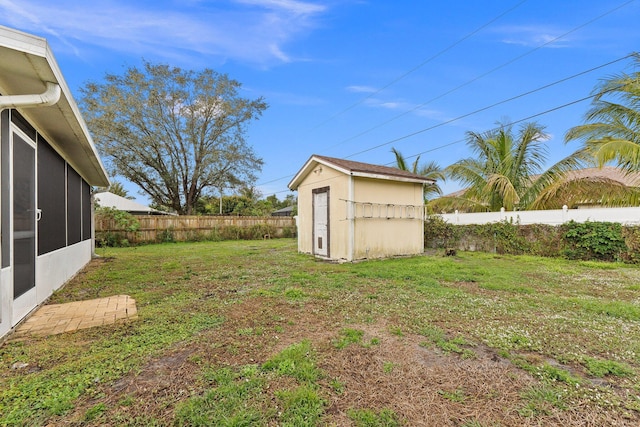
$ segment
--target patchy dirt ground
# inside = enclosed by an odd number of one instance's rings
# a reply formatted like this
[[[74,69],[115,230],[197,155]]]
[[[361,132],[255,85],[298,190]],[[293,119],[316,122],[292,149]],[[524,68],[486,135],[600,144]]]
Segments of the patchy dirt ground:
[[[204,331],[193,344],[175,346],[160,357],[152,360],[142,369],[102,388],[100,398],[82,402],[71,415],[49,425],[81,425],[86,410],[99,402],[119,411],[119,417],[131,420],[151,416],[168,424],[173,424],[175,404],[187,397],[203,393],[203,385],[200,379],[202,364],[237,367],[249,364],[261,364],[274,354],[291,344],[305,339],[310,340],[318,355],[318,365],[324,373],[322,384],[326,407],[323,425],[348,426],[353,425],[346,411],[355,408],[386,408],[395,412],[406,426],[640,426],[640,419],[635,413],[625,417],[594,407],[584,406],[560,410],[552,405],[539,406],[537,417],[522,416],[522,410],[527,404],[522,395],[537,384],[537,380],[487,347],[473,346],[474,357],[465,358],[425,344],[425,338],[417,335],[392,333],[387,323],[355,324],[348,327],[364,331],[363,343],[376,343],[371,345],[352,344],[340,349],[334,344],[341,327],[318,305],[281,303],[259,296],[231,306],[225,314],[225,327]],[[259,333],[238,334],[238,331],[253,331],[259,327]],[[121,405],[128,399],[135,401],[136,405]],[[282,388],[287,384],[271,384],[272,389]],[[332,382],[340,384],[340,391],[332,386]]]
[[[250,397],[270,427],[278,425],[282,400],[277,393],[299,387],[299,380],[264,369],[264,364],[294,344],[308,341],[321,377],[312,383],[323,403],[319,426],[455,426],[459,427],[560,426],[640,426],[640,392],[638,374],[637,285],[640,275],[637,269],[612,270],[565,264],[544,265],[536,260],[519,260],[483,257],[433,258],[342,266],[323,263],[297,255],[291,245],[268,242],[218,245],[170,245],[114,251],[115,256],[95,260],[69,284],[54,295],[52,302],[68,302],[124,293],[136,295],[139,317],[136,321],[43,338],[28,338],[0,349],[2,358],[0,410],[19,408],[21,419],[36,420],[29,425],[70,426],[141,426],[192,425],[180,420],[182,408],[219,386],[210,374],[228,368],[235,373],[254,366],[262,387]],[[631,374],[589,376],[581,356],[604,362],[624,361]],[[354,423],[353,410],[388,411],[396,416],[395,423]],[[580,381],[575,390],[570,380],[540,374],[545,367]],[[346,331],[358,331],[357,339],[342,344]],[[616,317],[600,312],[599,308],[619,310]],[[237,383],[248,379],[239,375],[232,378]],[[602,300],[603,306],[584,305]],[[8,424],[0,414],[0,425]],[[526,341],[535,345],[514,345]],[[67,406],[53,407],[61,401]]]

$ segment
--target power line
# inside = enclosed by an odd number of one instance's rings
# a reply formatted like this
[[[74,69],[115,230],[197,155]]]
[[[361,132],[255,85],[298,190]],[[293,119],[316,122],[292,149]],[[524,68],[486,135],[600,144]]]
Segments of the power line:
[[[359,152],[350,155],[345,158],[349,158],[393,143],[403,139],[441,127],[462,119],[487,110],[492,108],[535,93],[559,84],[611,65],[629,58],[637,54],[635,52],[622,57],[563,78],[539,87],[500,101],[448,120],[420,130],[407,136],[389,141],[383,143]],[[256,185],[264,185],[280,181],[288,178],[292,178],[295,174],[279,177]],[[418,154],[406,157],[407,159],[421,155]]]
[[[464,36],[455,42],[431,56],[385,85],[344,109],[334,114],[322,122],[321,122],[309,130],[314,130],[320,127],[339,116],[347,112],[389,87],[416,71],[428,63],[434,60],[476,34],[528,1],[529,0],[523,0],[518,3],[484,24]]]
[[[332,148],[363,135],[422,107],[428,104],[479,80],[484,77],[509,65],[561,39],[634,2],[636,0],[629,0],[621,4],[558,36],[498,66],[493,68],[482,74],[411,109],[355,136],[342,141],[330,147]],[[416,135],[427,131],[433,128],[446,124],[446,123],[429,127],[355,153],[344,158],[350,158]],[[518,7],[527,0],[524,0],[483,26],[437,54],[433,58],[439,56],[443,53],[471,36],[510,11]],[[421,64],[390,83],[377,92],[389,86],[429,62],[431,57]],[[326,121],[315,127],[316,128],[342,113],[358,105],[369,97],[367,97],[343,111],[331,117]],[[263,185],[275,182],[294,176],[293,174],[279,178],[256,185]],[[483,111],[492,107],[511,100],[509,99],[481,109],[477,112]],[[463,118],[476,113],[473,112],[455,119]],[[629,55],[620,59],[618,60],[626,59]],[[586,71],[575,76],[589,72],[590,71]],[[536,90],[541,90],[546,87],[543,87]],[[558,83],[554,82],[548,86]],[[588,97],[576,102],[580,102]],[[617,59],[611,63],[617,62]],[[568,78],[562,80],[568,80]]]
[[[618,87],[584,97],[538,113],[507,123],[501,125],[504,126],[509,126],[530,120],[543,115],[574,105],[589,99],[592,99],[603,94],[619,89],[619,87]],[[418,156],[444,148],[466,141],[466,138],[441,145],[411,156],[406,158],[410,158]],[[488,132],[499,130],[500,126],[489,130]],[[413,135],[414,134],[397,139],[399,140]],[[419,131],[413,134],[419,133],[422,131]]]
[[[585,101],[618,89],[618,87],[602,92],[600,92],[584,97],[575,100],[528,116],[508,123],[503,123],[502,126],[508,126],[531,120],[538,117]],[[466,141],[466,137],[452,142],[440,145],[408,157],[406,158],[410,158],[418,156],[454,145],[461,143]],[[429,127],[421,130],[411,133],[395,139],[388,142],[361,152],[358,154],[375,149],[376,148],[411,137],[429,130]],[[488,132],[494,131],[500,129],[500,127],[496,127],[488,130]],[[273,193],[276,194],[286,192],[291,190],[284,190]]]
[[[564,82],[621,61],[635,55],[635,53],[632,53],[625,56],[606,63],[564,78],[512,97],[462,115],[420,130],[405,136],[389,141],[377,145],[356,153],[353,153],[345,158],[349,158],[393,143],[403,139],[441,127],[456,121],[487,110],[496,106],[521,98]]]
[[[624,3],[560,35],[513,58],[477,76],[472,79],[445,92],[423,103],[418,105],[413,108],[391,118],[353,136],[343,140],[328,148],[333,148],[360,137],[370,132],[396,120],[450,94],[471,84],[531,54],[565,37],[622,8],[636,0],[629,0]]]

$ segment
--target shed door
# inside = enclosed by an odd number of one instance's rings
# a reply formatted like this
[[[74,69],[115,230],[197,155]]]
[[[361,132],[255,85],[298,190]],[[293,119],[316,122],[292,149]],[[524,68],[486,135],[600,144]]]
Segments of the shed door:
[[[313,250],[315,255],[327,257],[329,256],[329,192],[327,187],[322,189],[316,190],[313,191]]]

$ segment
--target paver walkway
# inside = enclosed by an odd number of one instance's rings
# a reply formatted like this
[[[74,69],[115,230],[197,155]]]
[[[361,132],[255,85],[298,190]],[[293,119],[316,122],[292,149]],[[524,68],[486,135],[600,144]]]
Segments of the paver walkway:
[[[59,304],[44,305],[38,309],[23,323],[15,331],[12,338],[19,338],[27,336],[44,336],[115,323],[117,320],[137,319],[137,309],[135,300],[127,295],[118,295],[110,297]]]

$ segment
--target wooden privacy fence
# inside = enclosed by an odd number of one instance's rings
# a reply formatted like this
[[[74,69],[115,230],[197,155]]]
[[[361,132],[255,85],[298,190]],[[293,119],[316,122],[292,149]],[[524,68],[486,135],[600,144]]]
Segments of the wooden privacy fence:
[[[107,245],[117,245],[119,240],[131,244],[170,241],[227,240],[276,238],[283,237],[295,237],[297,232],[295,219],[291,217],[250,217],[228,216],[163,216],[159,215],[143,216],[136,216],[137,224],[124,226],[115,219],[96,214],[95,223],[96,243]]]

